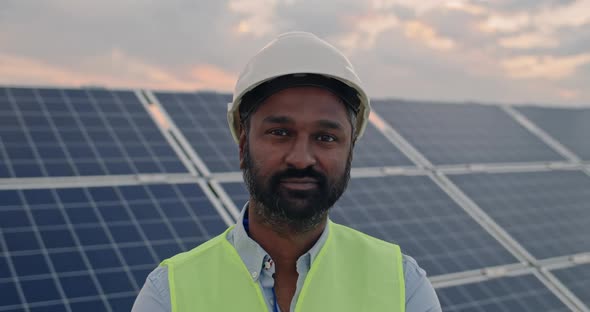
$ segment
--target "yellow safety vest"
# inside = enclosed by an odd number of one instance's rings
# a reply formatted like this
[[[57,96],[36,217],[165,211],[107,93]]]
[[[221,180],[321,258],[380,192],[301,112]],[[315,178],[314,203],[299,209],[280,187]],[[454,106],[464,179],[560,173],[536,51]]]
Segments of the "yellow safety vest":
[[[405,289],[402,262],[402,255],[398,246],[369,236],[344,226],[328,222],[330,227],[327,240],[312,264],[304,283],[294,309],[296,312],[324,311],[383,311],[405,312]],[[182,253],[163,261],[161,265],[168,267],[168,275],[172,308],[172,312],[198,311],[268,311],[259,285],[251,276],[234,247],[225,239],[230,228],[222,234],[188,252]]]

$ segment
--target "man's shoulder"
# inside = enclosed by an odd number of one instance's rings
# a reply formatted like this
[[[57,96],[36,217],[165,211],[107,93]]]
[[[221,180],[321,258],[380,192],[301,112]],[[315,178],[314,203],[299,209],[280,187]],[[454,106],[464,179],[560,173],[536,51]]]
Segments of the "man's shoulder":
[[[420,267],[416,260],[412,257],[408,255],[402,253],[402,261],[404,269],[404,275],[406,280],[411,279],[419,279],[426,278],[427,274],[425,270]]]
[[[337,232],[350,234],[355,237],[360,238],[364,241],[384,246],[394,247],[398,248],[398,245],[386,241],[370,235],[350,227],[340,224],[332,222],[332,229],[336,230]]]
[[[161,266],[167,266],[171,264],[177,265],[181,265],[187,261],[196,259],[203,255],[207,254],[207,251],[213,250],[217,247],[223,246],[224,241],[227,242],[225,238],[226,232],[197,246],[190,250],[183,252],[177,254],[169,258],[162,261]]]

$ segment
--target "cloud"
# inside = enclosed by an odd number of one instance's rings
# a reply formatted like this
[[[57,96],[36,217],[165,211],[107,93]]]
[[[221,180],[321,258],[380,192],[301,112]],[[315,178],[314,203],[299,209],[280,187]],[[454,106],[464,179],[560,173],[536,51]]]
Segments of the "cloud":
[[[226,71],[218,67],[208,64],[201,64],[192,68],[191,72],[191,76],[195,79],[201,89],[206,89],[224,91],[228,91],[232,90],[237,79],[237,75]]]
[[[87,61],[93,66],[92,70],[84,71],[77,71],[49,64],[41,60],[11,55],[0,54],[0,83],[7,84],[26,84],[72,86],[83,86],[88,85],[121,88],[140,88],[186,90],[208,89],[213,90],[230,91],[234,82],[234,75],[212,65],[204,64],[198,64],[194,66],[186,73],[174,73],[170,71],[128,55],[120,50],[114,49],[110,54],[92,58]]]
[[[373,0],[371,3],[373,10],[386,10],[391,9],[397,7],[401,7],[412,10],[415,14],[420,15],[432,10],[445,6],[446,1],[434,0],[424,0],[420,1],[408,0]]]
[[[408,38],[420,41],[427,46],[433,49],[442,51],[446,51],[451,49],[456,45],[452,39],[443,37],[438,34],[435,29],[428,25],[422,22],[418,21],[411,21],[406,23],[405,24],[405,34]]]
[[[337,39],[337,44],[350,54],[360,51],[366,51],[374,48],[378,37],[390,30],[394,29],[398,29],[403,33],[406,38],[417,42],[435,50],[444,51],[452,49],[455,45],[454,40],[439,35],[434,28],[418,20],[402,21],[394,13],[382,14],[369,13],[365,15],[349,17],[349,22],[357,27],[353,30],[344,34]]]
[[[345,49],[348,53],[352,53],[357,50],[369,50],[373,48],[378,37],[380,35],[384,32],[400,25],[399,19],[393,14],[369,14],[361,16],[353,16],[346,19],[353,25],[357,25],[355,30],[345,34],[338,39],[337,40],[337,44]]]
[[[504,60],[500,63],[509,77],[518,79],[527,78],[540,78],[554,80],[559,80],[571,76],[577,68],[586,64],[590,63],[590,53],[576,55],[563,57],[547,56],[536,56],[532,55],[526,56],[520,56]]]
[[[590,79],[590,67],[585,57],[590,46],[589,0],[424,0],[367,0],[253,0],[201,1],[171,0],[163,2],[135,0],[123,1],[111,0],[89,3],[67,0],[33,2],[15,0],[0,4],[0,83],[50,85],[101,85],[106,87],[187,90],[210,89],[231,91],[236,76],[251,56],[279,33],[290,30],[312,31],[345,51],[373,96],[387,96],[425,99],[502,101],[511,102],[541,101],[563,103],[590,101],[587,83]]]
[[[235,29],[239,34],[250,34],[259,37],[275,33],[277,29],[278,20],[275,11],[280,0],[230,0],[228,4],[229,10],[239,15],[241,18]],[[288,1],[288,3],[292,3],[292,1]]]
[[[531,22],[531,18],[528,13],[519,13],[517,14],[511,14],[507,15],[503,14],[493,14],[488,17],[484,22],[480,23],[480,30],[484,32],[495,33],[499,32],[502,33],[510,33],[519,31],[528,26]]]
[[[465,1],[456,0],[458,1],[449,1],[445,3],[445,5],[446,9],[454,11],[458,11],[470,14],[470,15],[479,16],[484,15],[488,13],[488,9],[480,5],[479,5]]]
[[[85,77],[76,73],[71,72],[39,60],[35,60],[12,55],[0,54],[0,83],[9,84],[45,84],[68,85],[83,85],[94,79],[91,75]]]
[[[520,49],[543,48],[553,48],[558,46],[559,42],[555,36],[541,33],[539,32],[534,32],[530,33],[525,33],[513,36],[508,37],[500,38],[498,42],[503,47],[511,49]]]
[[[525,11],[509,13],[498,11],[491,11],[487,18],[480,25],[480,29],[485,32],[496,33],[511,33],[523,31],[530,29],[547,33],[554,32],[561,27],[579,27],[590,23],[590,0],[579,0],[570,2],[564,5],[557,6],[553,5],[547,5],[533,10],[529,9]]]
[[[533,19],[537,28],[544,30],[552,30],[559,27],[578,27],[590,23],[590,0],[577,0],[563,6],[546,8],[537,14],[534,15]]]

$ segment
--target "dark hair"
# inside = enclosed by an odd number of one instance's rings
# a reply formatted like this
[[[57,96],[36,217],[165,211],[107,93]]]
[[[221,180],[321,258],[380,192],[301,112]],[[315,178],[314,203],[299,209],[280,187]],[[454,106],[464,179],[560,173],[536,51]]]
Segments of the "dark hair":
[[[356,121],[357,115],[360,109],[360,100],[357,91],[353,88],[336,79],[321,75],[315,74],[293,74],[279,77],[263,83],[248,92],[242,97],[239,109],[240,125],[247,133],[250,128],[250,118],[252,115],[265,100],[273,94],[285,89],[292,87],[303,86],[310,86],[322,88],[332,92],[339,97],[341,103],[346,107],[350,123],[351,123],[353,136],[353,142],[357,139],[354,135],[356,132]]]

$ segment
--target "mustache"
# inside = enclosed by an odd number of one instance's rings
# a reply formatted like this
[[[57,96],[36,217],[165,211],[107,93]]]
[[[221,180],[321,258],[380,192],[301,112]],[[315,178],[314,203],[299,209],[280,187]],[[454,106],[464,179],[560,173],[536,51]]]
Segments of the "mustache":
[[[281,180],[289,178],[312,178],[316,180],[319,185],[324,185],[327,183],[327,179],[325,175],[315,170],[311,167],[304,168],[306,169],[301,169],[289,168],[275,174],[271,179],[271,185],[277,185]]]

